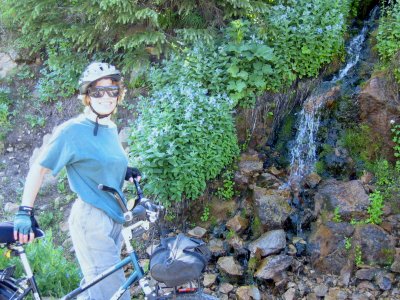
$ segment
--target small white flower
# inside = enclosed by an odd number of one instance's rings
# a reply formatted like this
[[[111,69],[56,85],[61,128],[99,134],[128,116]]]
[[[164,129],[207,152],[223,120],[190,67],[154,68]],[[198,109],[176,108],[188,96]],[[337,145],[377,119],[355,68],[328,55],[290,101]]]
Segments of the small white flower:
[[[390,120],[390,124],[392,125],[395,124],[395,120],[391,119],[393,120]]]

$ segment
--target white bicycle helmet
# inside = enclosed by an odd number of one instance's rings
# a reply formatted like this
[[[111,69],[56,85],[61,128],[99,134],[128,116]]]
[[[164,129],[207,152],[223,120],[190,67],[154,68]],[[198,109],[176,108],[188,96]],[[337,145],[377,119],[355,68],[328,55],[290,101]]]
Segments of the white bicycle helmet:
[[[87,90],[90,84],[102,78],[111,78],[117,82],[121,80],[121,75],[120,71],[115,68],[116,67],[107,63],[97,62],[93,62],[88,65],[82,74],[78,82],[79,86],[79,92],[83,95],[87,93]]]

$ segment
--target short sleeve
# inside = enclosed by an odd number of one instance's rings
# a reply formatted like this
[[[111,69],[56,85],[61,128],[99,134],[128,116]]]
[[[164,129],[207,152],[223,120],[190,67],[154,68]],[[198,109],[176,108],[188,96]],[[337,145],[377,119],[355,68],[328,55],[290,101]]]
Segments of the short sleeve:
[[[68,137],[68,132],[65,130],[60,130],[55,133],[41,154],[39,158],[39,163],[41,166],[51,170],[53,176],[56,176],[61,170],[64,167],[72,161],[73,157],[73,153],[71,145],[72,141]]]

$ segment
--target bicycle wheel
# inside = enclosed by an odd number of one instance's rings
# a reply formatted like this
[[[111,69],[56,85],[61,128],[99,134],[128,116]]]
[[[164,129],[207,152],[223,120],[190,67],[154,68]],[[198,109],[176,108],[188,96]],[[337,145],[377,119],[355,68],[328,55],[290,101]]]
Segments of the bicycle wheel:
[[[6,281],[0,281],[0,300],[8,300],[13,298],[14,297],[18,296],[17,292],[17,288],[10,282]]]

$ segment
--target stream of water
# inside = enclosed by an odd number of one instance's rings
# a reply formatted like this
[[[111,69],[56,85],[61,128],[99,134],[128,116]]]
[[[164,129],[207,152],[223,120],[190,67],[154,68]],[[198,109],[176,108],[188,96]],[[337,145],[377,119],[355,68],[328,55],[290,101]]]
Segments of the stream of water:
[[[291,159],[290,164],[290,175],[288,180],[288,184],[292,189],[296,190],[300,189],[301,183],[304,177],[314,171],[315,164],[317,160],[316,149],[316,138],[320,124],[320,114],[321,110],[324,106],[324,98],[320,96],[339,84],[339,80],[346,81],[348,74],[357,64],[360,60],[360,55],[365,43],[366,38],[376,16],[378,9],[377,6],[370,14],[369,19],[365,21],[360,33],[351,39],[346,48],[347,55],[346,64],[331,81],[321,83],[321,86],[314,90],[310,96],[303,102],[303,107],[298,116],[298,130],[290,155]]]

